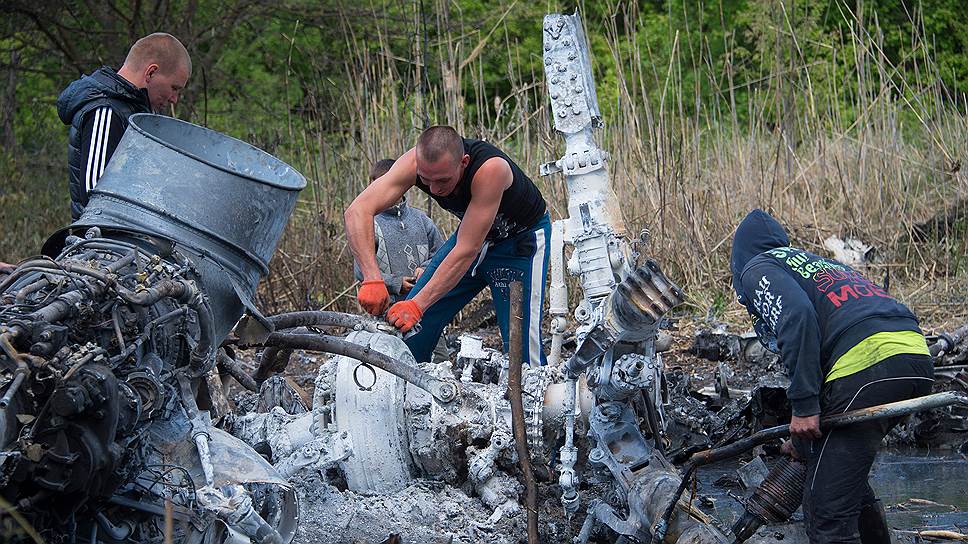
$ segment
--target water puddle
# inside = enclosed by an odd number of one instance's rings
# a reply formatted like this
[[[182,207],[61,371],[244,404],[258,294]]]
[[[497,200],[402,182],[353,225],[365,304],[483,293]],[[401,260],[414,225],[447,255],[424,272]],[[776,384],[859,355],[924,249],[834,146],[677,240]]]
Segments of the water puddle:
[[[968,459],[958,453],[913,449],[887,449],[880,452],[871,473],[870,483],[887,508],[888,523],[892,528],[905,530],[926,529],[945,529],[964,533],[968,531]],[[699,472],[700,494],[712,502],[702,505],[706,512],[718,518],[724,525],[731,526],[743,513],[742,506],[730,495],[745,496],[743,489],[714,484],[735,478],[739,463],[733,462],[701,468]],[[794,514],[794,520],[802,519],[801,512]]]

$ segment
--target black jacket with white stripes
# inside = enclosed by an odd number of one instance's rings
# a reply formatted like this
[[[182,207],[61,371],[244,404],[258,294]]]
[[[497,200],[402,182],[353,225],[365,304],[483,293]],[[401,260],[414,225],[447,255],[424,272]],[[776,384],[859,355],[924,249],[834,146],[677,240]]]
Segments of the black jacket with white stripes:
[[[147,90],[133,85],[110,68],[105,66],[71,83],[60,95],[57,101],[58,115],[63,123],[70,126],[68,146],[68,162],[72,220],[77,220],[87,204],[89,192],[93,189],[118,144],[132,114],[151,111]]]

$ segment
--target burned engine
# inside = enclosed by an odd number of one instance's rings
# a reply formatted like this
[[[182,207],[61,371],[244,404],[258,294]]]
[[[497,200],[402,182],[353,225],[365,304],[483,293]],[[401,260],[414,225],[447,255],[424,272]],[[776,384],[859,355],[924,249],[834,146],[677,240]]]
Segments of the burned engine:
[[[160,116],[135,115],[81,219],[49,240],[43,255],[23,261],[0,286],[0,364],[4,365],[0,416],[3,448],[1,494],[23,517],[25,530],[51,542],[159,542],[164,541],[221,542],[244,536],[255,542],[290,542],[294,534],[298,508],[291,487],[249,447],[211,424],[225,412],[218,369],[232,360],[219,345],[245,311],[254,322],[264,321],[251,301],[305,180],[296,172],[273,157],[242,142],[192,124]]]

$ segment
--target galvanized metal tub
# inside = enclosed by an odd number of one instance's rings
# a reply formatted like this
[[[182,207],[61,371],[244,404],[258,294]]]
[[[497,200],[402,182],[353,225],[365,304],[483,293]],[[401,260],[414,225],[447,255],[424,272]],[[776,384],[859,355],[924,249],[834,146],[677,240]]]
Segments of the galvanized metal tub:
[[[89,227],[100,227],[103,232],[118,231],[163,238],[174,243],[176,248],[192,256],[213,301],[219,330],[227,332],[241,314],[241,308],[232,303],[230,291],[234,291],[245,306],[255,310],[252,300],[259,278],[268,274],[268,265],[296,203],[299,191],[306,186],[304,177],[289,165],[250,144],[209,129],[173,118],[151,114],[137,114],[130,117],[128,127],[91,196],[83,215],[67,229],[79,234]],[[64,240],[62,232],[54,236],[45,247],[45,253],[56,252],[56,239]],[[227,303],[231,308],[218,308]],[[218,285],[227,281],[231,286]]]

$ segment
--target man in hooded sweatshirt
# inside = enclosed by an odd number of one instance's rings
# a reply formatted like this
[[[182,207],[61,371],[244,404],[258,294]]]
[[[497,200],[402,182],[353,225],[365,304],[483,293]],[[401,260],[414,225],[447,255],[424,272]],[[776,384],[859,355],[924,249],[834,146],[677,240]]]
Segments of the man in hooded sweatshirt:
[[[862,423],[820,433],[820,417],[930,394],[933,381],[933,365],[916,316],[881,288],[843,264],[790,246],[785,229],[768,213],[755,209],[743,220],[735,233],[730,265],[738,301],[748,309],[760,342],[781,356],[791,380],[787,393],[792,407],[791,432],[793,439],[783,450],[805,460],[807,467],[803,506],[807,531],[812,543],[890,543],[890,536],[882,508],[867,481],[880,441],[901,418]]]
[[[192,68],[190,56],[185,48],[174,36],[164,33],[154,33],[138,40],[130,49],[121,68],[117,71],[105,66],[70,83],[57,100],[58,116],[64,124],[70,126],[68,149],[69,180],[72,220],[77,220],[87,205],[89,192],[93,190],[115,150],[128,124],[128,118],[135,113],[163,113],[176,103],[191,74]]]

